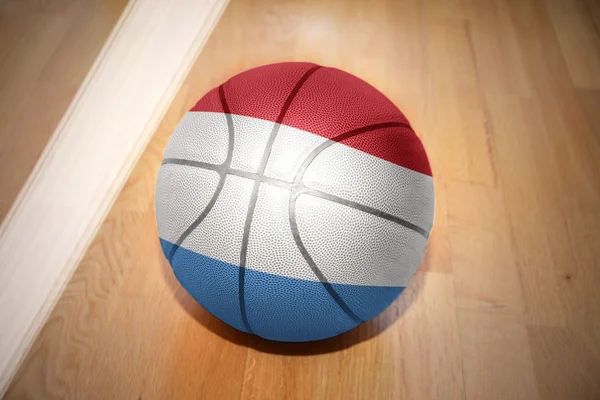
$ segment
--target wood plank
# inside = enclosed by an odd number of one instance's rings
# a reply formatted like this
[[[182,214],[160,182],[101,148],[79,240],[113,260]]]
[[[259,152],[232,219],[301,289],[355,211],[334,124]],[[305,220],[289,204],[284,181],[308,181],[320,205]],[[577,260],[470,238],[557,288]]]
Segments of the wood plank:
[[[460,332],[461,356],[464,369],[466,399],[489,399],[487,398],[532,400],[547,398],[538,394],[527,330],[522,322],[516,321],[513,316],[494,311],[460,309],[457,313]]]
[[[430,71],[433,80],[437,122],[436,135],[444,149],[441,159],[445,179],[491,185],[495,185],[496,173],[490,161],[490,147],[487,117],[477,80],[477,74],[468,24],[464,21],[439,21],[430,25],[428,40],[430,56]]]
[[[596,399],[600,397],[600,385],[597,378],[600,374],[600,357],[597,344],[597,337],[587,337],[578,332],[574,332],[562,328],[530,326],[528,330],[531,341],[531,351],[534,358],[536,374],[538,378],[538,389],[541,398],[550,400],[569,399]]]
[[[545,3],[561,49],[563,54],[572,80],[575,87],[589,89],[600,89],[600,38],[599,33],[590,14],[584,0],[573,1],[569,0],[546,0]]]
[[[417,287],[422,286],[412,295],[416,297],[407,313],[399,322],[400,341],[393,347],[382,341],[383,351],[395,357],[395,362],[403,366],[403,398],[452,399],[462,399],[465,395],[460,348],[454,299],[454,286],[450,276],[436,273],[422,273],[415,277]]]
[[[594,27],[595,31],[600,35],[600,3],[595,0],[583,0],[583,3],[586,8],[586,12],[592,20]]]
[[[446,184],[449,213],[449,238],[457,300],[457,306],[462,309],[480,311],[491,311],[511,316],[516,321],[522,322],[523,301],[519,273],[512,246],[510,229],[507,223],[502,194],[499,190],[479,185],[451,182]],[[478,207],[475,207],[470,199],[476,199]]]
[[[538,399],[528,338],[523,317],[523,297],[517,264],[512,247],[511,236],[501,191],[487,186],[451,182],[446,184],[449,213],[449,237],[452,259],[460,341],[467,398],[487,398],[491,392],[499,398],[520,399]]]
[[[597,108],[600,103],[600,90],[587,90],[581,89],[577,91],[577,96],[582,109],[590,131],[596,143],[596,146],[600,146],[600,116],[598,115]]]
[[[514,28],[508,6],[504,0],[483,1],[469,0],[468,7],[468,25],[476,66],[478,80],[485,102],[489,108],[493,108],[496,101],[501,101],[506,97],[528,97],[532,95],[532,89],[525,71],[523,58],[520,52],[517,33]]]

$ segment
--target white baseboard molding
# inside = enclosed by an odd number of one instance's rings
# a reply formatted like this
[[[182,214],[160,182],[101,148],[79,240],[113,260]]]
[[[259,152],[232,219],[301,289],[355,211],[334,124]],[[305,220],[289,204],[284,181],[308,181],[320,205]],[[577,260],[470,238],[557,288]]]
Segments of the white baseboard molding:
[[[1,398],[26,353],[86,250],[120,190],[229,0],[132,0],[126,8],[11,209],[0,228],[0,396]]]

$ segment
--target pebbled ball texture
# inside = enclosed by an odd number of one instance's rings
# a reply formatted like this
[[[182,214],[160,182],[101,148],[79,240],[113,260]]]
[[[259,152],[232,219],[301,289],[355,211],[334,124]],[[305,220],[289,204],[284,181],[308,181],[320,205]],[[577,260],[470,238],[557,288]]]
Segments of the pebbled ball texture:
[[[361,79],[340,70],[307,63],[280,63],[255,68],[239,74],[208,93],[187,113],[171,136],[158,177],[155,202],[158,227],[163,251],[180,283],[203,307],[223,321],[239,330],[277,341],[312,341],[338,335],[378,315],[396,299],[411,279],[423,257],[434,218],[434,191],[430,167],[424,148],[404,115],[381,93]]]

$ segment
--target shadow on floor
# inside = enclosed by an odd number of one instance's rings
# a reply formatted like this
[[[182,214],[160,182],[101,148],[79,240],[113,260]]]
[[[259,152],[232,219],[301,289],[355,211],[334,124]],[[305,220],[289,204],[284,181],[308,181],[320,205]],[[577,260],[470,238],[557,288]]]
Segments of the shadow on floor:
[[[266,353],[286,355],[310,355],[331,353],[343,350],[374,337],[387,329],[397,321],[417,298],[425,283],[425,274],[416,274],[409,285],[394,303],[378,316],[341,335],[318,341],[297,343],[277,342],[264,339],[257,336],[242,332],[226,324],[211,314],[202,307],[189,295],[176,279],[169,264],[161,253],[161,269],[166,280],[176,299],[187,312],[191,316],[198,322],[217,335],[233,343]]]

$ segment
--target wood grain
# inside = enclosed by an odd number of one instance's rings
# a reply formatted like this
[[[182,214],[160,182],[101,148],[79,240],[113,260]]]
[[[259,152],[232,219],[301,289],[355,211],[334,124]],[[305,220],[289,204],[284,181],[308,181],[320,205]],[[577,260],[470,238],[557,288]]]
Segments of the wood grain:
[[[0,3],[0,224],[4,219],[63,115],[67,109],[126,5],[127,0],[93,1],[56,0],[31,2],[10,0]]]
[[[182,398],[243,399],[600,399],[600,268],[600,132],[597,59],[600,40],[589,1],[530,0],[322,1],[233,0],[175,99],[9,389],[6,398],[145,399]],[[307,344],[272,343],[240,333],[213,318],[187,295],[173,276],[158,244],[153,202],[154,185],[163,150],[177,122],[197,98],[232,75],[253,66],[284,60],[305,60],[340,67],[369,81],[393,100],[408,116],[427,148],[434,171],[437,203],[435,224],[423,265],[401,297],[384,314],[339,337]]]

